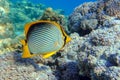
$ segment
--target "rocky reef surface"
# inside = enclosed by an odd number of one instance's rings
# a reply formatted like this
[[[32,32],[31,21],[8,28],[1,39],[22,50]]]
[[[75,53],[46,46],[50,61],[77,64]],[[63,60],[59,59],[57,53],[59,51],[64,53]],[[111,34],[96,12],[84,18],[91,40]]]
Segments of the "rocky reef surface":
[[[69,20],[69,29],[73,34],[77,40],[73,41],[73,43],[71,43],[71,47],[69,46],[72,53],[71,54],[73,58],[75,58],[75,54],[77,55],[77,59],[79,68],[79,74],[82,75],[87,76],[91,78],[91,80],[119,80],[120,78],[120,65],[119,67],[120,61],[120,20],[120,13],[119,15],[120,9],[120,4],[119,0],[98,0],[97,2],[93,2],[85,3],[75,8],[74,12],[70,15]],[[73,32],[77,32],[79,34],[77,34]],[[70,54],[69,52],[66,54]]]
[[[91,2],[85,3],[75,8],[74,12],[70,15],[68,23],[69,27],[68,25],[70,31],[73,32],[78,32],[79,34],[79,35],[83,36],[90,33],[93,30],[98,29],[98,28],[103,26],[103,24],[106,20],[110,20],[111,18],[115,17],[119,19],[120,17],[120,4],[119,0],[99,0],[96,2]]]
[[[7,0],[0,0],[1,11],[4,9],[10,11],[5,12],[5,15],[0,15],[1,16],[5,18],[0,18],[0,20],[2,20],[6,19],[5,23],[12,24],[7,26],[4,27],[8,28],[11,26],[10,32],[11,30],[12,34],[8,34],[6,37],[4,34],[0,35],[1,36],[0,40],[2,40],[0,44],[0,80],[120,80],[120,13],[120,4],[119,0],[99,0],[95,2],[91,2],[85,3],[75,8],[73,12],[69,17],[67,22],[65,16],[61,14],[60,15],[61,11],[55,11],[51,8],[45,8],[42,4],[37,6],[32,3],[28,3],[23,0],[23,5],[21,5],[19,1],[17,4],[9,4]],[[30,59],[22,59],[21,57],[22,51],[20,50],[21,46],[22,45],[18,42],[25,37],[23,36],[17,36],[13,38],[13,34],[16,35],[15,30],[16,32],[15,28],[19,31],[23,31],[23,23],[25,24],[27,22],[37,20],[41,20],[39,19],[50,20],[55,21],[63,26],[66,31],[70,32],[70,35],[72,39],[71,42],[66,45],[63,49],[58,52],[53,56],[47,59],[43,59],[39,56],[34,57]],[[7,51],[8,47],[13,49],[15,49],[8,53]],[[3,3],[8,6],[8,9],[4,8]],[[30,14],[26,15],[26,14],[27,9],[28,10]],[[16,10],[21,13],[12,12]],[[34,13],[38,13],[38,15],[34,16]],[[35,10],[40,9],[40,12]],[[14,17],[15,13],[17,17]],[[22,24],[21,20],[24,20]],[[4,23],[0,23],[0,25],[3,24]],[[1,28],[5,26],[2,25]],[[67,27],[68,24],[68,29]]]

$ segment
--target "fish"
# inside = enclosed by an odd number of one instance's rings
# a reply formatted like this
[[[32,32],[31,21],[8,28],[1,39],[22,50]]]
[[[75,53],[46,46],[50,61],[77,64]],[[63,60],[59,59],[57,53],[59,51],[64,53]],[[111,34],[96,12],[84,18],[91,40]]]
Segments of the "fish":
[[[53,21],[45,20],[41,20],[32,22],[26,24],[24,28],[25,39],[21,40],[22,46],[22,56],[20,57],[25,58],[31,58],[37,55],[41,55],[42,58],[48,58],[55,54],[56,53],[64,47],[67,43],[71,41],[71,38],[67,35],[62,27],[62,26],[57,23]]]

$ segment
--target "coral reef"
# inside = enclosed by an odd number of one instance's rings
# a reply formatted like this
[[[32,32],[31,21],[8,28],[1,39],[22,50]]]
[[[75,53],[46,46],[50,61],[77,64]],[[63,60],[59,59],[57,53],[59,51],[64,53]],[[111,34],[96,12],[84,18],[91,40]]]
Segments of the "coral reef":
[[[0,54],[1,54],[13,51],[19,48],[17,47],[20,46],[19,40],[23,38],[22,36],[17,36],[15,39],[15,34],[13,25],[10,20],[9,15],[8,17],[10,10],[9,12],[10,8],[10,5],[8,1],[9,0],[0,0]]]
[[[58,52],[58,54],[44,61],[41,57],[37,56],[32,59],[22,59],[21,56],[22,50],[21,52],[21,47],[22,47],[19,41],[24,38],[24,35],[19,35],[21,34],[23,30],[23,26],[26,22],[30,22],[31,21],[36,20],[40,17],[41,19],[48,20],[49,17],[50,19],[51,20],[53,16],[54,17],[53,21],[55,21],[59,23],[63,26],[67,25],[66,24],[66,22],[64,22],[64,16],[59,14],[62,11],[54,11],[50,8],[47,8],[43,14],[42,16],[42,14],[44,7],[43,5],[35,5],[24,0],[21,2],[17,2],[16,4],[12,3],[10,5],[10,11],[8,14],[10,15],[5,15],[6,19],[3,24],[1,22],[0,25],[6,29],[7,30],[1,29],[5,33],[3,34],[1,30],[0,50],[0,70],[0,74],[3,76],[0,76],[0,80],[6,80],[10,79],[15,80],[25,79],[34,80],[70,80],[70,79],[74,80],[78,80],[81,78],[83,78],[77,73],[79,72],[78,67],[76,62],[71,60],[71,61],[65,58],[66,57],[62,58],[64,54],[63,55],[59,55],[63,52]],[[52,16],[52,17],[49,16],[48,15],[49,11],[48,11],[49,9]],[[7,34],[8,31],[11,34]],[[14,31],[14,27],[15,29],[15,34]],[[20,36],[16,36],[16,34],[18,35]],[[46,12],[47,10],[48,12],[48,13]],[[29,11],[29,15],[28,13]],[[46,17],[47,15],[48,17]],[[39,9],[41,10],[38,10]],[[37,16],[34,16],[35,15]],[[12,24],[13,23],[15,24]]]
[[[118,56],[120,55],[116,55],[117,53],[119,54],[119,47],[118,45],[120,44],[119,35],[120,31],[120,27],[119,25],[117,26],[118,25],[108,28],[98,29],[92,32],[87,37],[86,35],[86,39],[83,45],[82,43],[78,51],[78,56],[80,71],[80,73],[86,75],[94,77],[97,77],[93,75],[93,73],[100,74],[96,76],[98,77],[99,76],[107,75],[103,73],[105,69],[106,73],[109,73],[109,70],[108,69],[112,67],[116,67],[119,68],[119,66],[115,64],[119,64],[119,63],[118,59],[119,60]],[[112,78],[119,79],[119,75],[118,78],[116,77],[109,76],[109,78],[107,79],[112,80],[110,79]],[[107,76],[105,76],[104,77],[104,78],[103,78],[99,79],[99,80],[103,79],[102,80],[107,80],[105,79],[104,79],[106,77],[107,78]],[[94,68],[95,70],[96,68],[98,69],[97,72],[94,72]],[[113,71],[117,74],[120,72],[115,71],[117,72]],[[102,67],[104,68],[102,72],[101,66]],[[113,55],[115,55],[117,56],[114,56],[113,58]],[[99,70],[100,68],[100,72]],[[93,71],[91,71],[92,69]],[[94,78],[93,80],[95,80]],[[117,60],[116,58],[117,57]]]
[[[0,23],[0,39],[11,38],[14,36],[14,29],[12,24],[8,22],[4,23]],[[8,33],[9,33],[9,34],[8,35]]]
[[[81,75],[90,77],[93,80],[119,80],[120,78],[120,66],[119,68],[120,62],[120,39],[120,26],[119,9],[120,6],[118,0],[98,0],[100,1],[89,3],[85,3],[82,5],[78,6],[70,16],[69,19],[69,28],[71,31],[72,32],[78,32],[76,33],[71,34],[72,40],[68,46],[66,47],[66,51],[62,53],[66,53],[68,58],[75,60],[77,60],[79,65],[79,74]],[[114,6],[113,8],[117,7],[113,10],[108,10],[111,12],[107,12],[107,10],[111,8],[110,5]],[[76,56],[77,54],[77,58]],[[119,12],[116,12],[117,11]]]
[[[23,33],[23,29],[25,24],[32,21],[36,20],[40,17],[38,16],[41,16],[45,8],[45,6],[41,4],[34,4],[26,0],[21,0],[23,1],[18,1],[15,3],[11,3],[10,7],[10,11],[9,16],[12,23],[14,23],[14,26],[16,34],[19,35],[22,33]]]
[[[9,4],[7,0],[0,0],[0,17],[2,17],[6,15],[9,11]]]
[[[120,4],[119,0],[99,0],[98,3],[98,5],[99,9],[97,11],[101,13],[103,10],[104,12],[104,13],[110,16],[112,16],[120,18]]]
[[[63,26],[66,31],[67,21],[66,21],[64,16],[60,14],[62,12],[52,10],[52,8],[45,8],[42,4],[40,5],[35,5],[31,3],[24,0],[24,1],[13,4],[13,3],[10,5],[11,9],[10,8],[10,13],[5,11],[3,10],[9,10],[9,5],[7,9],[3,7],[0,2],[0,10],[3,11],[1,15],[5,18],[0,19],[0,53],[0,75],[5,74],[2,76],[0,76],[0,80],[11,79],[15,79],[20,80],[18,79],[41,80],[120,80],[120,26],[120,8],[119,10],[120,5],[119,0],[99,0],[95,2],[93,2],[85,3],[75,8],[74,12],[69,16],[68,25],[70,31],[70,35],[72,39],[72,41],[70,42],[61,50],[55,55],[49,58],[44,60],[39,56],[34,57],[30,59],[22,59],[21,56],[22,51],[21,50],[22,45],[18,42],[25,37],[24,36],[24,35],[17,36],[13,38],[14,32],[13,24],[14,22],[14,27],[16,27],[15,31],[19,31],[19,32],[15,34],[20,34],[23,30],[23,25],[27,22],[28,22],[39,19],[46,20],[50,20],[55,21]],[[6,1],[2,0],[0,0],[0,1],[8,3]],[[9,17],[6,15],[9,13]],[[10,32],[7,35],[6,32]],[[40,9],[37,11],[35,10]],[[45,11],[42,10],[45,9]],[[13,11],[16,10],[16,12]],[[21,13],[16,13],[19,12]],[[6,23],[5,21],[6,18]]]
[[[22,33],[23,33],[23,29],[25,24],[29,22],[35,21],[36,20],[40,20],[38,19],[43,20],[50,20],[55,21],[59,23],[63,26],[63,25],[67,25],[66,24],[65,20],[66,21],[63,15],[61,15],[59,14],[63,11],[61,10],[52,10],[52,8],[46,8],[45,5],[41,4],[35,4],[27,0],[22,0],[24,1],[18,1],[14,4],[15,3],[11,3],[10,7],[10,11],[9,16],[12,23],[14,23],[14,26],[16,34],[18,35]]]
[[[104,21],[108,20],[108,18],[115,17],[119,19],[120,17],[120,4],[119,0],[98,0],[97,2],[93,2],[85,3],[84,4],[77,7],[76,7],[74,11],[69,17],[68,25],[70,32],[78,32],[80,36],[83,36],[90,33],[93,30],[98,29],[98,28],[103,26]]]
[[[79,75],[79,69],[77,64],[78,64],[76,61],[70,60],[66,58],[62,55],[59,55],[62,53],[58,53],[57,56],[52,56],[55,57],[55,58],[48,59],[46,63],[46,65],[50,66],[53,72],[57,79],[58,80],[79,80],[83,78],[83,77]]]
[[[24,39],[24,35],[21,35],[14,38],[15,39],[10,38],[2,39],[0,41],[0,55],[3,54],[15,51],[18,50],[16,51],[21,51],[22,44],[21,46],[20,40]]]
[[[61,25],[64,29],[64,30],[68,32],[67,25],[67,18],[63,15],[61,14],[62,10],[56,10],[56,11],[49,7],[50,8],[46,8],[46,9],[42,15],[41,17],[40,15],[40,20],[47,20],[54,21]]]
[[[68,27],[71,33],[72,32],[77,32],[82,36],[83,36],[90,33],[92,30],[97,28],[98,22],[96,18],[96,10],[97,6],[96,8],[96,3],[90,2],[88,3],[84,3],[84,4],[79,6],[75,8],[74,12],[69,16]]]
[[[7,0],[0,0],[0,39],[3,39],[12,37],[14,34],[14,29],[12,24],[9,20],[8,14],[9,12],[9,2],[8,4]],[[9,34],[8,35],[8,33],[9,33]]]
[[[0,73],[1,77],[0,75],[0,80],[22,80],[20,79],[25,80],[25,79],[29,80],[56,80],[56,79],[51,70],[48,66],[43,66],[45,65],[38,63],[40,64],[37,64],[33,61],[35,60],[29,59],[21,59],[20,54],[21,53],[17,53],[13,52],[12,53],[1,55],[0,56],[0,62],[3,64],[0,64],[1,68],[0,66]],[[38,69],[39,69],[39,71],[37,70],[36,72],[35,68]]]
[[[120,62],[120,43],[120,20],[116,20],[116,18],[115,18],[108,21],[106,20],[104,23],[103,27],[100,28],[95,30],[91,31],[91,33],[83,37],[81,37],[76,33],[71,34],[72,41],[67,45],[66,44],[65,50],[63,50],[64,55],[66,55],[67,59],[71,60],[75,60],[78,61],[79,69],[79,74],[91,78],[91,80],[119,80],[120,78],[120,66],[119,68]]]

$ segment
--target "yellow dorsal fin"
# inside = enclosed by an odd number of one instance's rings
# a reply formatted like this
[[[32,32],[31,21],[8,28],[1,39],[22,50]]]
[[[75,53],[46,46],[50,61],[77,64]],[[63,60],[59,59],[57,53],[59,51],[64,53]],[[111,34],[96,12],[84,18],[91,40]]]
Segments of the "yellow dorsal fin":
[[[53,52],[47,53],[42,55],[43,58],[47,58],[55,54],[57,52],[55,51]]]

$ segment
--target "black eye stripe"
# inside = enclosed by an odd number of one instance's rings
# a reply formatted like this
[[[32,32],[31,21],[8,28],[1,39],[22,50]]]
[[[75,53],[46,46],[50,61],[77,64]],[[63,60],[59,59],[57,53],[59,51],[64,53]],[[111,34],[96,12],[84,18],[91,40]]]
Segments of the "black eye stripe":
[[[66,43],[66,37],[67,39],[66,35],[64,39],[64,43],[63,47],[64,47]]]
[[[63,48],[65,46],[67,37],[65,36],[62,26],[60,26],[61,31],[63,35],[65,38],[64,37],[64,41]]]

